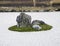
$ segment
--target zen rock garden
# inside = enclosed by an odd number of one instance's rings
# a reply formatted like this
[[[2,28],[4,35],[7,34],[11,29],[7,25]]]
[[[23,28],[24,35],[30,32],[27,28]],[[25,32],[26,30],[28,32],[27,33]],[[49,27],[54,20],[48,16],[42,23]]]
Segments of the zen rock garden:
[[[18,15],[16,19],[17,25],[12,26],[8,28],[8,29],[12,31],[25,32],[38,31],[44,31],[49,30],[53,27],[49,25],[44,22],[45,21],[39,20],[33,20],[31,23],[31,18],[32,20],[31,16],[28,15],[22,12],[20,15]]]

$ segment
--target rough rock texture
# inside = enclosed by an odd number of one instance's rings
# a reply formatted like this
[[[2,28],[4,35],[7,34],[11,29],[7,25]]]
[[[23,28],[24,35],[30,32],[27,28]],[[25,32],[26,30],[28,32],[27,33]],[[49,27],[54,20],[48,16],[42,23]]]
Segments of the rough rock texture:
[[[20,27],[26,27],[30,26],[31,22],[31,16],[28,15],[24,13],[22,13],[18,16],[17,16],[16,20],[17,22],[17,26]]]
[[[45,24],[46,23],[40,20],[35,20],[32,22],[32,26],[33,25]]]

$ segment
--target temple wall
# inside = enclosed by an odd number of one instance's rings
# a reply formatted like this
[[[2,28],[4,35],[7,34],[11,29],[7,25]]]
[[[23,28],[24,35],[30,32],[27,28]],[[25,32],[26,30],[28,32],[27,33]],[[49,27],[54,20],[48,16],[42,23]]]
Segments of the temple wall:
[[[35,2],[34,4],[34,0],[0,0],[0,6],[29,6],[40,5],[38,6],[42,5],[49,4],[50,1],[53,1],[53,3],[60,3],[60,0],[35,0]]]
[[[53,0],[54,3],[60,3],[60,0]]]

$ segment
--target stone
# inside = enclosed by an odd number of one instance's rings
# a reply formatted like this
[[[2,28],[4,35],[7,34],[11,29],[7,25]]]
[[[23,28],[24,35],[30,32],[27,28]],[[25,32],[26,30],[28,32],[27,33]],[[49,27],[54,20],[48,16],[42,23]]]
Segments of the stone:
[[[16,19],[17,23],[17,27],[27,27],[31,25],[31,16],[28,15],[24,13],[21,13],[19,16],[18,15]]]
[[[41,25],[46,23],[40,20],[34,20],[33,22],[32,20],[32,25],[37,25],[41,24]]]
[[[42,28],[38,25],[33,25],[32,27],[37,30],[40,30]]]

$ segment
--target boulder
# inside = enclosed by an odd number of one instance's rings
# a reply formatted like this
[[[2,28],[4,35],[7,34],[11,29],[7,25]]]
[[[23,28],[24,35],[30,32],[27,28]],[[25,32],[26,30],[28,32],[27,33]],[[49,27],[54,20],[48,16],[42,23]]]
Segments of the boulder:
[[[34,20],[32,23],[32,25],[37,25],[41,24],[41,25],[46,23],[40,20]]]
[[[19,16],[18,15],[16,19],[17,23],[17,27],[27,27],[31,25],[31,16],[28,15],[24,13],[21,13]]]

